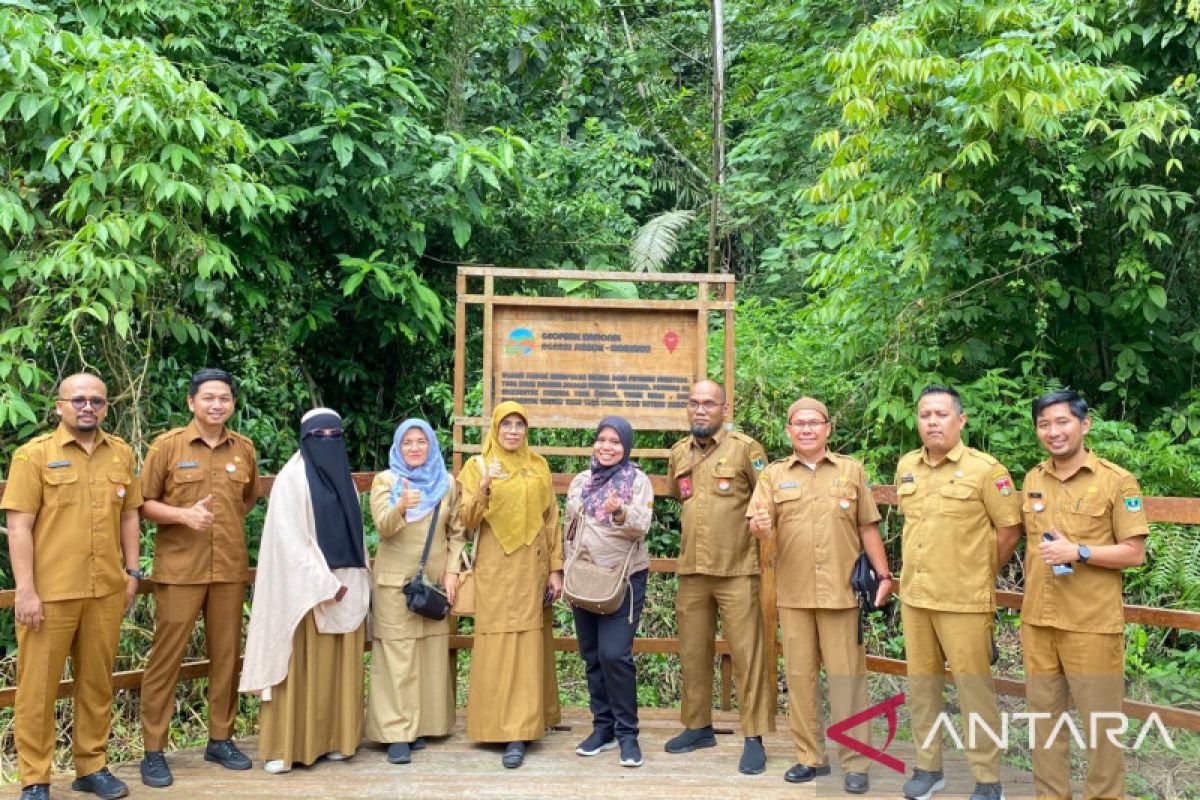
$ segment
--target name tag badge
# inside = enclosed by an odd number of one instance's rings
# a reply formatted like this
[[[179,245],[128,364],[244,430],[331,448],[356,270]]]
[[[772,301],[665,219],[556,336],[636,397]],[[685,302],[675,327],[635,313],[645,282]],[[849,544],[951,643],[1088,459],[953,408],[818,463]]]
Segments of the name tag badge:
[[[46,465],[50,469],[54,469],[68,467],[73,463],[69,460],[59,460],[50,462]]]
[[[678,479],[678,486],[681,499],[686,500],[692,496],[693,492],[692,481],[690,477],[683,477]]]
[[[901,477],[901,483],[915,483],[915,477],[912,473],[908,473]]]
[[[181,469],[198,468],[201,464],[197,461],[181,461],[176,464],[176,468]]]
[[[777,485],[777,489],[781,490],[785,489],[798,488],[798,483],[794,481],[786,481]]]

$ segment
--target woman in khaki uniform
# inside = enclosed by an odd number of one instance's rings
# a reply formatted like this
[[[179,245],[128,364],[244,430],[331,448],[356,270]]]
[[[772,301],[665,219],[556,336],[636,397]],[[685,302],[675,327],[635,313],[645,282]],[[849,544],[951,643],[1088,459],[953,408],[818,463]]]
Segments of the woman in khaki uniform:
[[[426,421],[408,418],[397,428],[389,455],[389,470],[376,476],[371,492],[371,512],[381,539],[374,567],[373,636],[367,715],[367,738],[388,744],[388,762],[405,765],[411,761],[411,750],[423,748],[425,736],[448,736],[455,721],[455,700],[449,657],[450,619],[434,620],[408,611],[403,587],[416,575],[430,530],[434,507],[440,508],[423,573],[429,582],[444,584],[449,599],[453,602],[464,540],[459,511],[459,491],[445,467],[435,433]]]
[[[463,524],[469,529],[479,528],[475,562],[476,616],[467,710],[467,736],[475,741],[508,743],[501,763],[508,768],[520,767],[528,741],[541,738],[547,726],[557,724],[559,711],[552,639],[550,604],[561,595],[563,558],[558,509],[547,461],[528,447],[527,418],[522,405],[506,401],[495,408],[481,457],[470,459],[461,472]]]

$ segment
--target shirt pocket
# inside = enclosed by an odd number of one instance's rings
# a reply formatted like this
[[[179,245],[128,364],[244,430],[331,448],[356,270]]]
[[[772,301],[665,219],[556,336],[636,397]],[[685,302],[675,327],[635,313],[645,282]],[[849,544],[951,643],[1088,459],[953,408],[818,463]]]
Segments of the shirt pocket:
[[[1062,518],[1067,529],[1061,532],[1076,543],[1096,544],[1112,544],[1110,517],[1108,508],[1105,504],[1081,502],[1073,509],[1067,510]]]
[[[1026,493],[1022,505],[1022,518],[1028,534],[1040,534],[1050,527],[1050,519],[1045,498],[1030,498]]]
[[[43,485],[43,505],[48,508],[62,507],[76,502],[79,492],[78,473],[72,470],[55,469],[53,470],[45,470],[42,477]]]
[[[917,487],[916,482],[902,482],[897,486],[898,506],[900,512],[903,516],[908,517],[915,518],[919,516],[917,509],[916,498]]]
[[[960,517],[978,513],[979,507],[978,503],[979,495],[975,487],[968,484],[958,483],[951,483],[941,487],[938,492],[939,498],[938,508],[941,513],[951,516]]]
[[[858,494],[856,486],[836,486],[828,490],[835,513],[853,517],[857,512],[857,500]]]
[[[790,487],[786,489],[777,489],[772,494],[772,501],[777,505],[784,503],[793,502],[801,499],[803,495],[803,490],[798,487]]]
[[[712,472],[713,490],[715,494],[722,496],[733,496],[736,492],[738,474],[734,469],[726,466],[719,466],[714,468]]]
[[[170,496],[170,505],[176,506],[191,505],[202,499],[205,475],[200,469],[191,469],[187,470],[176,470],[171,473],[170,480],[171,491]]]
[[[123,503],[132,482],[132,477],[129,473],[118,471],[108,473],[110,503],[111,502],[118,505]]]

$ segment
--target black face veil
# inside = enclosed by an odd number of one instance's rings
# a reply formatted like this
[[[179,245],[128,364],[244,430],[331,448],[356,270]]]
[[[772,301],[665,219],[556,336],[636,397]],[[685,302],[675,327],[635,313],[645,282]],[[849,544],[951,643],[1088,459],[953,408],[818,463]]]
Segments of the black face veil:
[[[329,568],[355,567],[362,568],[366,566],[363,538],[363,522],[357,491],[353,482],[344,440],[341,436],[325,437],[314,435],[314,431],[330,428],[342,432],[341,417],[327,408],[308,413],[302,422],[300,448],[306,472],[314,515],[317,541]]]

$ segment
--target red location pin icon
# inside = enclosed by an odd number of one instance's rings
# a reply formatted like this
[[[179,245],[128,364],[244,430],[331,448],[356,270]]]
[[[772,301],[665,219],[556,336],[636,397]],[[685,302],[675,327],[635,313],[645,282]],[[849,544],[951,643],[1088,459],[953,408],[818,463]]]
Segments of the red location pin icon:
[[[669,331],[663,336],[663,341],[669,353],[673,353],[679,342],[679,337],[677,333],[673,331]]]

